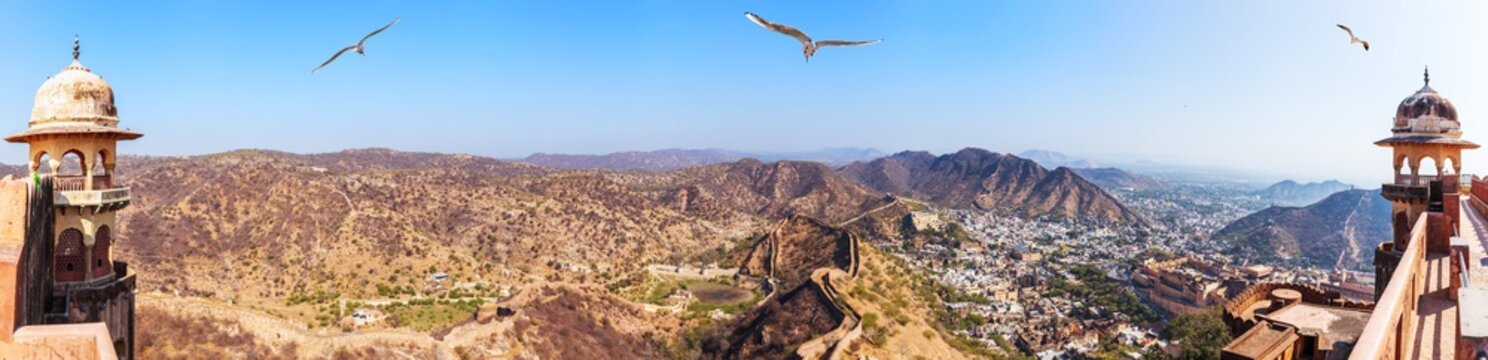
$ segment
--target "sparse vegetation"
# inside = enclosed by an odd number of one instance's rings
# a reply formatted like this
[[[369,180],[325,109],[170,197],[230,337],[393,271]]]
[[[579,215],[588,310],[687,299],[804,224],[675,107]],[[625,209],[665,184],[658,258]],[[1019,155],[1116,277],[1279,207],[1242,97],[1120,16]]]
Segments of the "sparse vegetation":
[[[1111,312],[1118,312],[1130,316],[1133,320],[1141,322],[1152,322],[1158,320],[1157,313],[1141,301],[1130,287],[1118,281],[1106,278],[1103,271],[1093,265],[1085,264],[1078,264],[1071,267],[1070,273],[1076,278],[1073,282],[1060,277],[1050,278],[1050,290],[1046,296],[1055,297],[1068,294],[1078,299],[1085,299],[1091,305],[1097,306]]]
[[[286,300],[286,305],[311,304],[318,305],[328,303],[340,298],[340,294],[336,292],[332,291],[317,290],[309,293],[299,293],[289,296]]]
[[[1222,308],[1216,307],[1202,312],[1181,314],[1170,321],[1165,333],[1167,338],[1181,341],[1182,349],[1179,359],[1212,359],[1219,358],[1221,349],[1233,339],[1222,319]]]
[[[394,303],[380,308],[389,314],[389,322],[398,326],[410,328],[422,332],[432,331],[444,328],[465,320],[471,318],[480,304],[485,303],[481,300],[460,300],[456,301],[446,300],[419,299],[401,303]]]

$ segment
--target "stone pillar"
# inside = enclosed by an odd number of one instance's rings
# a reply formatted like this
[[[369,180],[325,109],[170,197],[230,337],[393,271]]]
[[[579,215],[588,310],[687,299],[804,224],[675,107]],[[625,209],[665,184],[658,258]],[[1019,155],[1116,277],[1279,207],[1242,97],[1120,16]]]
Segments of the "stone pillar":
[[[86,155],[80,155],[79,158],[80,164],[83,168],[83,189],[88,190],[96,190],[93,186],[93,168]]]

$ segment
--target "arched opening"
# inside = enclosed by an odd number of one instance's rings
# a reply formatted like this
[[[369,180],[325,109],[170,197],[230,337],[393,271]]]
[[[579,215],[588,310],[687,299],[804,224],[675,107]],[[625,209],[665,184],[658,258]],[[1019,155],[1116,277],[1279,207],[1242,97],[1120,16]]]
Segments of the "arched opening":
[[[62,191],[73,191],[84,190],[86,162],[82,153],[76,150],[68,150],[64,155],[62,159],[61,164],[57,171],[57,190]]]
[[[100,150],[92,162],[92,171],[94,186],[95,189],[112,189],[111,178],[111,172],[106,164],[111,163],[108,157],[107,150]]]
[[[109,257],[111,242],[111,234],[108,226],[101,226],[97,231],[95,235],[95,241],[91,251],[93,262],[93,277],[100,277],[108,275],[112,271]]]
[[[54,257],[54,267],[53,271],[56,282],[74,282],[83,280],[85,267],[83,236],[80,230],[70,228],[63,231],[58,238],[57,246]]]
[[[80,176],[85,174],[85,161],[81,152],[74,150],[70,150],[64,154],[61,162],[61,166],[58,168],[57,175],[60,176]]]
[[[50,154],[43,152],[39,152],[33,159],[32,169],[31,170],[41,175],[54,175],[51,166],[51,159]]]
[[[1449,157],[1442,158],[1442,169],[1443,175],[1455,175],[1458,173],[1454,167],[1455,162],[1453,158]]]
[[[1419,185],[1425,185],[1436,178],[1441,175],[1436,160],[1428,156],[1418,159],[1418,181],[1414,184]]]

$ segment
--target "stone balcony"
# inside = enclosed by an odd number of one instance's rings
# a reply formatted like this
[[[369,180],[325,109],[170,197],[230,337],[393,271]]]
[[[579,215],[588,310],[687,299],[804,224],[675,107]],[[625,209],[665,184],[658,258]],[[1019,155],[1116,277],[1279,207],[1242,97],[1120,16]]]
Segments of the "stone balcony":
[[[56,190],[54,194],[54,206],[91,207],[112,210],[117,210],[126,207],[131,200],[130,187],[115,187],[109,176],[93,176],[90,186],[87,178],[82,176],[60,176],[55,178]]]
[[[1427,199],[1428,195],[1428,187],[1424,185],[1420,186],[1389,184],[1383,184],[1381,188],[1382,195],[1387,199],[1396,200],[1418,200],[1423,201]]]

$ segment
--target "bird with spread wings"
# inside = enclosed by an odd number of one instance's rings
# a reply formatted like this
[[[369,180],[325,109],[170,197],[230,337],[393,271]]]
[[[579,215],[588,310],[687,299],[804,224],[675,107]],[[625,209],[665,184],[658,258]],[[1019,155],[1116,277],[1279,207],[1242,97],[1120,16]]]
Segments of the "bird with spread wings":
[[[1347,33],[1350,38],[1350,45],[1355,44],[1361,44],[1364,50],[1367,51],[1369,50],[1370,46],[1368,42],[1359,38],[1355,36],[1352,30],[1347,26],[1341,24],[1337,24],[1337,27],[1341,29]]]
[[[764,28],[793,38],[802,43],[803,47],[803,54],[807,62],[821,46],[860,46],[876,44],[882,41],[881,39],[861,41],[827,40],[813,41],[810,37],[800,30],[790,26],[771,22],[766,20],[751,12],[746,12],[745,15],[748,19]]]
[[[366,41],[376,35],[386,30],[401,20],[401,18],[398,18],[385,26],[369,33],[356,43],[343,48],[337,52],[331,57],[319,66],[312,70],[312,73],[318,72],[333,62],[347,51],[354,51],[360,55],[365,55],[364,51]]]

